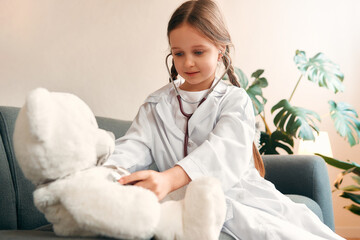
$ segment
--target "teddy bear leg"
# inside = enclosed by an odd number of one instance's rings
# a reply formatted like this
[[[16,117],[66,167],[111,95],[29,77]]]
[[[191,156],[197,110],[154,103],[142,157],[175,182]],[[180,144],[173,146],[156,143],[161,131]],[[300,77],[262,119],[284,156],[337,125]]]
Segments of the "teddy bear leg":
[[[81,229],[77,222],[75,221],[73,217],[63,206],[60,202],[58,195],[52,191],[52,185],[49,187],[41,187],[35,190],[33,195],[34,197],[34,203],[37,208],[44,214],[47,220],[53,224],[53,228],[56,235],[63,236],[95,236],[95,234],[84,230],[79,230]]]
[[[73,217],[61,204],[57,204],[57,205],[47,209],[45,215],[48,220],[53,223],[53,228],[56,235],[61,236],[75,236],[88,237],[94,236],[98,235],[94,233],[86,230],[80,227]]]
[[[174,201],[170,200],[165,202],[161,204],[161,211],[159,224],[157,226],[155,232],[155,239],[165,240],[183,239],[183,224],[182,220],[183,214],[182,216],[183,210],[183,200],[178,201]]]
[[[182,239],[186,240],[199,239],[216,240],[218,239],[225,219],[226,211],[226,206],[225,197],[220,183],[217,179],[209,177],[203,177],[192,181],[187,188],[184,199],[183,214],[183,228],[184,230]]]

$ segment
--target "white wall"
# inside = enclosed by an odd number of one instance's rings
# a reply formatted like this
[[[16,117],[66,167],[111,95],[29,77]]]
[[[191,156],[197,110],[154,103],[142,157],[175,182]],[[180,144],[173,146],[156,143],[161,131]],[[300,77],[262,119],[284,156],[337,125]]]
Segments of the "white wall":
[[[63,91],[75,93],[88,103],[96,115],[130,120],[135,116],[138,107],[148,94],[167,83],[167,77],[163,59],[168,51],[166,35],[167,22],[173,11],[182,1],[152,0],[74,0],[70,1],[52,0],[0,0],[0,105],[21,106],[28,91],[36,87],[42,86],[54,91]],[[299,75],[292,59],[296,49],[305,50],[309,58],[321,51],[340,66],[345,76],[346,91],[335,96],[328,91],[317,87],[308,81],[303,80],[293,99],[293,104],[314,110],[322,116],[321,130],[329,131],[335,158],[359,162],[360,145],[351,148],[336,134],[329,116],[327,103],[329,99],[351,103],[360,114],[359,92],[360,88],[360,44],[360,2],[356,0],[308,0],[300,1],[290,0],[254,1],[236,0],[219,0],[219,4],[223,11],[236,48],[233,58],[235,66],[241,67],[249,76],[255,69],[263,68],[270,85],[264,92],[268,100],[266,117],[271,124],[270,108],[281,99],[289,97]],[[360,236],[359,217],[341,208],[349,202],[334,195],[334,205],[336,229],[341,234],[348,237]],[[339,170],[329,167],[330,179],[334,180]]]

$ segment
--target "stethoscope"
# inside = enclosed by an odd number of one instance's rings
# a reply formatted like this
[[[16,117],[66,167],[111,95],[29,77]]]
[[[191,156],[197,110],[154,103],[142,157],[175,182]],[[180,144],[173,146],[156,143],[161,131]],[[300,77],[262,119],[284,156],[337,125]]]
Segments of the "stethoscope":
[[[231,60],[226,54],[222,54],[221,50],[219,52],[222,56],[227,58],[229,64],[228,65],[221,76],[217,79],[216,83],[209,89],[203,98],[199,101],[192,102],[187,100],[181,96],[175,83],[172,77],[171,72],[168,65],[168,60],[169,58],[172,54],[171,53],[167,55],[165,60],[166,66],[169,76],[169,80],[172,84],[176,93],[176,98],[178,99],[180,111],[186,119],[186,124],[184,140],[183,152],[185,158],[188,154],[188,150],[187,148],[189,139],[188,124],[189,121],[193,114],[189,114],[187,113],[183,110],[182,101],[186,102],[190,104],[194,104],[198,103],[198,107],[203,103],[221,80],[225,75],[229,69],[231,64]]]

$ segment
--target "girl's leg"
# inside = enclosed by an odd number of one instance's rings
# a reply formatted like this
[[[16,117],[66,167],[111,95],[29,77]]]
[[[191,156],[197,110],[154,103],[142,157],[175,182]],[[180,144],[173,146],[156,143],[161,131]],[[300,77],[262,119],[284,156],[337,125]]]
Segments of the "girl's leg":
[[[286,240],[290,239],[295,240],[301,240],[305,239],[314,240],[319,240],[344,239],[337,235],[328,228],[319,220],[313,219],[314,216],[307,217],[305,212],[306,218],[300,213],[293,218],[302,218],[307,221],[306,224],[300,225],[295,224],[291,221],[285,218],[276,217],[259,209],[247,206],[239,203],[234,203],[234,211],[233,218],[225,223],[224,227],[225,232],[229,231],[239,239],[250,240],[264,239],[265,240]]]

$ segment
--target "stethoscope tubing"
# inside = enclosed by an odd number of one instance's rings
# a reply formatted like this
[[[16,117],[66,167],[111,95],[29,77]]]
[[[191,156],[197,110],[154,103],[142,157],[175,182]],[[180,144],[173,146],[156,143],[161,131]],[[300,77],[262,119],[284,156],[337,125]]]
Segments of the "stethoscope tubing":
[[[193,114],[189,114],[187,113],[183,110],[182,101],[186,102],[190,104],[194,104],[198,103],[198,107],[199,106],[205,101],[208,96],[214,89],[224,76],[230,68],[231,62],[230,58],[227,56],[222,54],[222,56],[226,57],[228,60],[229,64],[226,68],[224,72],[214,85],[210,88],[203,98],[199,101],[193,102],[187,100],[183,98],[179,92],[177,87],[173,80],[168,64],[168,58],[173,54],[169,53],[166,57],[165,61],[167,70],[169,75],[169,79],[171,83],[172,83],[175,90],[177,99],[178,99],[180,110],[183,115],[186,119],[186,125],[184,139],[183,153],[185,158],[188,154],[188,150],[187,147],[189,139],[188,124],[190,119]]]

